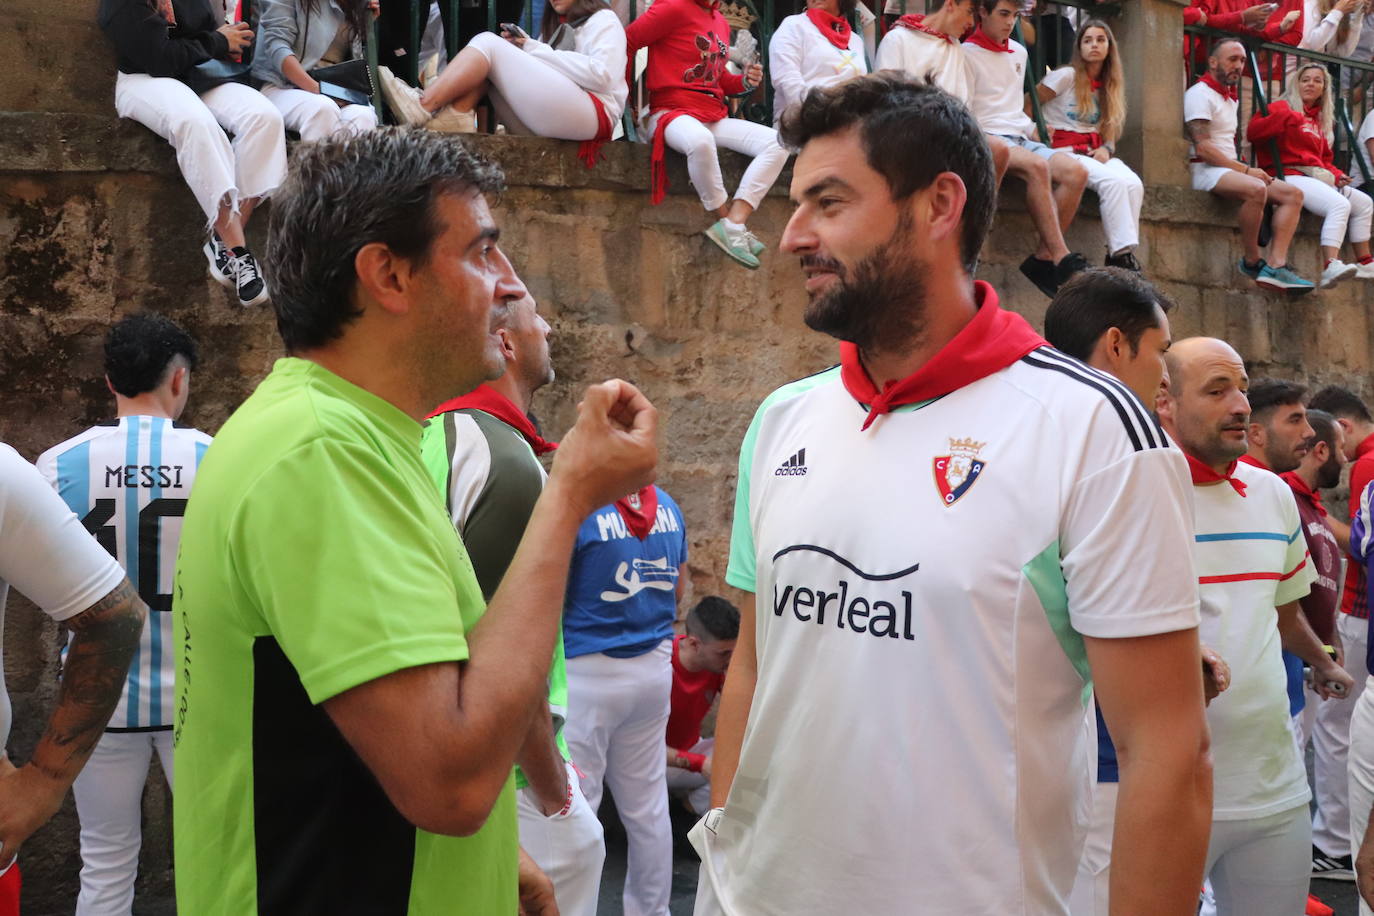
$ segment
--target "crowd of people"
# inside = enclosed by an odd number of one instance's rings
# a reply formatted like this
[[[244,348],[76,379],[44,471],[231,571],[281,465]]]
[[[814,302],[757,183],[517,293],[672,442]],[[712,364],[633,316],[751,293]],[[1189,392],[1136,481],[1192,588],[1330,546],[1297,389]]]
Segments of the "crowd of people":
[[[483,99],[490,107],[490,124],[509,132],[581,141],[579,156],[594,168],[601,145],[623,135],[627,114],[651,149],[651,202],[659,203],[667,190],[666,150],[679,151],[704,209],[716,217],[703,234],[735,262],[755,270],[767,248],[747,223],[787,163],[775,124],[807,94],[883,68],[930,80],[971,107],[992,148],[998,178],[1009,172],[1023,184],[1038,244],[1021,264],[1022,274],[1048,297],[1090,262],[1064,242],[1086,188],[1100,200],[1105,265],[1141,271],[1137,254],[1144,184],[1115,151],[1126,120],[1126,88],[1120,49],[1109,24],[1082,11],[1043,17],[1038,58],[1051,62],[1027,95],[1028,51],[1012,36],[1023,15],[1038,7],[1023,0],[943,0],[927,15],[888,4],[886,33],[870,48],[852,22],[875,22],[858,0],[806,0],[806,10],[781,20],[767,50],[767,74],[750,34],[733,30],[715,3],[679,0],[647,4],[627,25],[627,13],[599,0],[544,0],[537,39],[514,22],[501,22],[500,33],[454,24],[465,44],[443,67],[436,47],[412,87],[385,65],[378,68],[379,89],[396,123],[449,132],[474,132]],[[116,111],[150,127],[176,147],[181,171],[206,216],[208,272],[247,306],[265,302],[271,290],[243,232],[252,212],[284,180],[287,129],[308,141],[369,130],[378,125],[363,48],[373,16],[388,17],[379,0],[265,0],[254,30],[218,0],[102,0],[100,20],[117,51]],[[1334,86],[1324,66],[1289,56],[1264,75],[1286,77],[1285,96],[1251,119],[1246,49],[1238,39],[1209,45],[1190,37],[1187,56],[1198,76],[1184,100],[1194,188],[1240,203],[1241,274],[1263,287],[1297,294],[1352,278],[1374,279],[1369,243],[1374,204],[1335,163],[1334,97],[1352,88]],[[1374,55],[1374,32],[1364,0],[1307,0],[1287,12],[1225,0],[1193,0],[1184,22],[1351,57]],[[1289,250],[1303,208],[1321,216],[1322,273],[1315,284],[1290,267]],[[759,93],[766,78],[772,86],[773,126],[741,118],[736,100]],[[738,151],[750,160],[733,194],[724,185],[718,153],[721,148]],[[1373,115],[1361,127],[1359,142],[1374,162]],[[630,100],[636,76],[645,93],[642,108]],[[1025,21],[1022,37],[1035,41],[1035,30]]]

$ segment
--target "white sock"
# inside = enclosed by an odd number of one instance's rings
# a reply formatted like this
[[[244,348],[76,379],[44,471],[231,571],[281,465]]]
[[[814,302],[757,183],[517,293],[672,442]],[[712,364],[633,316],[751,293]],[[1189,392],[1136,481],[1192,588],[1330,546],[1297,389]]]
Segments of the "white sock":
[[[725,227],[733,231],[741,231],[745,229],[745,223],[737,223],[731,220],[727,216],[721,219]]]

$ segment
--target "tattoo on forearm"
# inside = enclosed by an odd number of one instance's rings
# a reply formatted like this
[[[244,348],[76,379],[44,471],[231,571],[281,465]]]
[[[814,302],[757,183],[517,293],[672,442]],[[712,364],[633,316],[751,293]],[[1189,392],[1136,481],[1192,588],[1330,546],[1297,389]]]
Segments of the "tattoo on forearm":
[[[147,609],[127,580],[87,610],[65,622],[75,635],[68,649],[57,707],[33,756],[33,764],[53,778],[72,780],[98,741],[121,695],[129,666],[140,639]]]

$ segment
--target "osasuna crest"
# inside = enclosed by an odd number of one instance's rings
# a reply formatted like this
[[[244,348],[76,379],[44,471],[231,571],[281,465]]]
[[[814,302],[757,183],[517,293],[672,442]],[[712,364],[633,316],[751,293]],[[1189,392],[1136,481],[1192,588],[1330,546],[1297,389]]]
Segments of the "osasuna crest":
[[[627,495],[627,502],[631,510],[636,512],[641,511],[642,506],[642,502],[638,492]]]
[[[986,444],[969,439],[949,439],[950,454],[933,458],[933,469],[936,486],[945,506],[951,506],[962,497],[979,477],[986,463],[977,456]]]

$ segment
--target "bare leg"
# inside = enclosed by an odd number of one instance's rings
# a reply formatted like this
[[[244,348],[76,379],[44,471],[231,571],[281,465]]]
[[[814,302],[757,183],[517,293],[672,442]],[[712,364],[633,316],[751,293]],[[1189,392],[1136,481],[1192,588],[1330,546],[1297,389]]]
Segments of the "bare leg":
[[[1241,233],[1245,260],[1252,265],[1261,257],[1258,245],[1258,236],[1266,198],[1266,185],[1259,179],[1237,172],[1232,172],[1223,176],[1211,192],[1226,199],[1242,201],[1238,213],[1238,222]],[[1286,256],[1286,243],[1283,250]]]
[[[458,110],[470,111],[485,90],[490,67],[488,59],[481,52],[469,47],[462,50],[425,89],[421,96],[421,106],[432,114],[452,102]]]
[[[1070,155],[1056,154],[1049,159],[1050,172],[1054,185],[1054,196],[1061,233],[1066,232],[1074,219],[1087,183],[1087,170]]]
[[[1035,257],[1057,263],[1068,253],[1059,224],[1059,219],[1052,190],[1049,165],[1043,158],[1021,147],[1009,145],[1008,171],[1025,182],[1027,206],[1040,239],[1040,244],[1035,253]]]
[[[1358,260],[1371,257],[1371,246],[1369,241],[1352,243],[1352,247]]]
[[[1298,225],[1302,210],[1303,195],[1299,189],[1283,181],[1275,181],[1267,186],[1267,199],[1277,205],[1272,219],[1273,237],[1270,247],[1270,263],[1276,267],[1286,265],[1289,246]]]
[[[999,139],[989,136],[987,138],[993,161],[996,185],[1000,186],[1008,168],[1009,162],[1009,147]]]
[[[215,232],[226,247],[232,249],[245,246],[246,242],[244,234],[242,217],[234,213],[227,202],[221,205],[214,227]]]
[[[1339,257],[1339,250],[1337,247],[1322,245],[1321,250],[1324,264]]]

